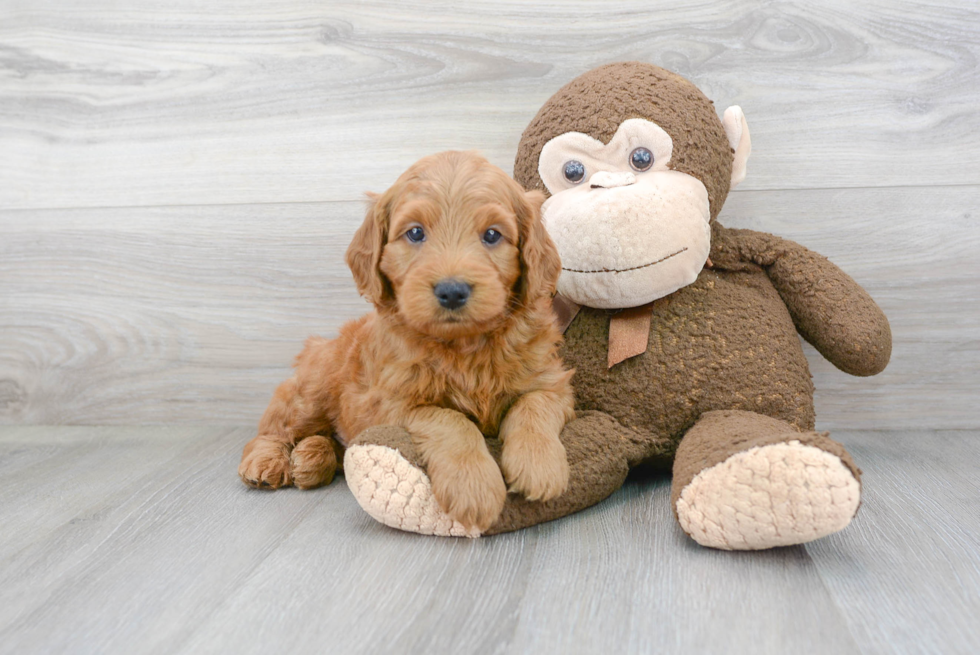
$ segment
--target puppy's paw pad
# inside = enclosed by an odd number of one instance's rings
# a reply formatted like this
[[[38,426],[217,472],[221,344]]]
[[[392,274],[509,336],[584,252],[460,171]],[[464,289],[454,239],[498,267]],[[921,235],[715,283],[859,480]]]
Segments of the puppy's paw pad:
[[[834,454],[795,440],[750,449],[733,455],[726,460],[699,473],[681,492],[676,508],[681,527],[701,545],[728,550],[750,550],[805,543],[836,532],[847,526],[855,514],[860,502],[860,483],[848,467]]]
[[[564,447],[557,438],[533,437],[514,434],[509,436],[504,443],[501,459],[501,469],[510,487],[511,492],[518,493],[533,501],[547,501],[558,497],[567,489],[569,478],[569,468]]]
[[[384,446],[368,444],[351,446],[347,449],[344,459],[345,478],[355,498],[363,509],[374,519],[388,526],[405,531],[428,535],[466,537],[478,537],[482,532],[475,528],[468,528],[448,515],[440,506],[433,493],[430,479],[425,472],[410,463],[395,449]]]
[[[270,441],[258,441],[242,459],[238,471],[240,477],[244,483],[255,488],[274,489],[291,484],[289,447],[281,443]]]

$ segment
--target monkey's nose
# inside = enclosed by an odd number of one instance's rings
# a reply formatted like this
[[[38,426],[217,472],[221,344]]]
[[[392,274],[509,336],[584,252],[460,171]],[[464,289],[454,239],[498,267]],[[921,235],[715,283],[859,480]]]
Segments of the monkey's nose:
[[[616,172],[598,171],[590,177],[589,182],[591,188],[611,188],[635,184],[636,178],[632,172]]]
[[[470,285],[457,279],[448,279],[439,282],[434,286],[433,291],[441,306],[448,309],[456,309],[465,305],[471,294],[472,289]]]

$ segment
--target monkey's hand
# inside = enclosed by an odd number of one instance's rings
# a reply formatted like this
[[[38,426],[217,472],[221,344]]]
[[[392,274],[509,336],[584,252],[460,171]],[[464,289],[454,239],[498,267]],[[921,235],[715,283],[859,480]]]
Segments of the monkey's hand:
[[[890,327],[886,317],[867,292],[849,276],[826,258],[796,243],[770,234],[746,230],[725,228],[717,224],[713,226],[711,257],[717,266],[738,268],[738,262],[753,264],[763,268],[786,305],[799,333],[827,359],[842,371],[859,376],[875,375],[884,369],[890,358],[892,341]]]

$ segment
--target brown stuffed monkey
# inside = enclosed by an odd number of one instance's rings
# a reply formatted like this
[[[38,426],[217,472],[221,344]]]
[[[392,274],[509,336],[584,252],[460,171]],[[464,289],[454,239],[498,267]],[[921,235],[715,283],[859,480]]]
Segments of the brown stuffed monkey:
[[[729,108],[720,120],[711,102],[687,79],[649,64],[630,62],[599,67],[570,82],[545,103],[523,134],[515,164],[515,177],[525,188],[545,191],[544,221],[563,258],[555,312],[565,332],[563,358],[574,369],[577,416],[562,433],[572,474],[565,495],[543,504],[510,495],[500,518],[486,534],[505,532],[561,517],[600,502],[621,486],[630,468],[643,463],[673,468],[671,504],[682,529],[702,545],[725,549],[757,549],[808,542],[846,527],[860,503],[860,472],[843,446],[814,430],[813,383],[797,333],[842,371],[866,377],[882,371],[891,355],[889,322],[867,293],[833,263],[800,245],[766,233],[724,228],[716,219],[731,188],[744,178],[750,147],[748,127],[739,107]],[[376,519],[397,528],[429,534],[477,536],[441,512],[408,434],[395,427],[372,428],[354,440],[345,457],[345,476],[358,501]],[[499,442],[489,438],[490,450],[499,456]]]

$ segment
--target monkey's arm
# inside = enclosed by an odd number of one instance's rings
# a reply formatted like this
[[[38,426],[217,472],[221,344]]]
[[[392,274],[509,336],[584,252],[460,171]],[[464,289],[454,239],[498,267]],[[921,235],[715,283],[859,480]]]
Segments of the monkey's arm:
[[[763,268],[786,305],[799,333],[827,359],[842,371],[859,376],[875,375],[884,369],[890,359],[892,340],[887,318],[866,291],[849,276],[826,258],[796,243],[770,234],[746,230],[725,228],[715,223],[712,232],[711,260],[720,268],[738,268],[748,262]]]

